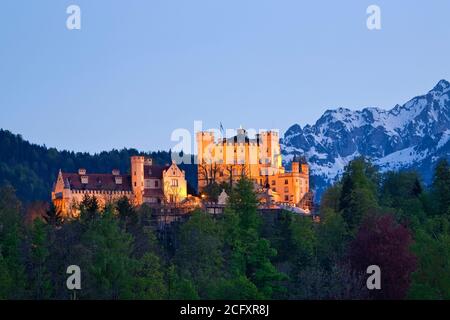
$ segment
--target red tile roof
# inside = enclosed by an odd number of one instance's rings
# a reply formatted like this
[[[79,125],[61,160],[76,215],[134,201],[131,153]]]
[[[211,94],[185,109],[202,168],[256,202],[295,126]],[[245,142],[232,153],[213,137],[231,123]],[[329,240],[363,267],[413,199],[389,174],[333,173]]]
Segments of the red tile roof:
[[[163,171],[168,169],[171,166],[169,165],[162,166],[158,165],[154,165],[150,166],[144,166],[144,178],[155,178],[162,179],[162,175]]]
[[[144,189],[144,196],[151,197],[162,197],[164,196],[163,191],[162,189]]]
[[[69,183],[71,189],[80,190],[93,190],[116,191],[132,191],[131,176],[129,175],[118,175],[118,176],[111,174],[90,174],[80,175],[76,173],[62,173],[63,179],[65,183]],[[82,184],[81,182],[81,176],[88,176],[88,184]],[[117,177],[122,177],[122,184],[116,184],[115,179]]]

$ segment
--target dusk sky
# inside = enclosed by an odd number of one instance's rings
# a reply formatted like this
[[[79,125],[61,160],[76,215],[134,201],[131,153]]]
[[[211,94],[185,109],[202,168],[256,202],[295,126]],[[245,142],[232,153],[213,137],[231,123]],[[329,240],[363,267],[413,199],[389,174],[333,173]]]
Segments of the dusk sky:
[[[450,80],[450,1],[371,0],[339,1],[257,0],[38,0],[2,0],[0,7],[0,127],[22,135],[29,141],[61,149],[95,152],[114,148],[133,147],[145,151],[170,148],[176,144],[169,138],[174,129],[185,128],[193,131],[194,120],[202,120],[205,129],[218,126],[220,121],[225,128],[247,127],[285,130],[293,124],[313,124],[326,109],[341,107],[356,109],[372,105],[389,109],[431,89],[441,79]],[[382,29],[370,31],[366,26],[366,8],[374,3],[381,8]],[[66,9],[71,3],[81,7],[81,30],[67,30],[66,25]]]

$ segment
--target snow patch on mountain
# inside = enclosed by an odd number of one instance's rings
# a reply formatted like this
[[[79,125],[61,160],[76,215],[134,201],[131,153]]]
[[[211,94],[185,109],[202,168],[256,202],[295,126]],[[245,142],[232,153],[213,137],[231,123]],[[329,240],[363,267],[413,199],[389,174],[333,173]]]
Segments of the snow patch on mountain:
[[[426,94],[414,98],[402,105],[397,105],[388,111],[375,107],[369,107],[355,111],[345,108],[329,109],[312,125],[307,125],[303,128],[297,124],[291,126],[280,140],[282,149],[283,158],[285,162],[291,162],[293,155],[305,155],[310,164],[311,174],[318,196],[330,184],[340,177],[346,165],[354,158],[361,155],[368,158],[383,171],[393,170],[416,169],[422,172],[424,177],[429,177],[434,164],[438,159],[443,157],[450,158],[450,83],[445,80],[440,80],[435,87]]]

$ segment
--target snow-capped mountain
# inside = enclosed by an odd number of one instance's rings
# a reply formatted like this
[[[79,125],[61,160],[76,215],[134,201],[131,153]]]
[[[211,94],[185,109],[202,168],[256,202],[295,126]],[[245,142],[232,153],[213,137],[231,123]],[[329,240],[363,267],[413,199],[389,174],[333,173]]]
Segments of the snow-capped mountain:
[[[442,80],[430,91],[424,95],[416,97],[401,106],[397,105],[389,111],[373,107],[367,108],[357,111],[341,108],[326,111],[314,125],[307,125],[303,128],[297,124],[290,127],[286,132],[280,142],[284,161],[289,162],[295,154],[305,155],[310,164],[312,180],[316,193],[319,197],[324,189],[333,182],[341,175],[346,164],[358,155],[363,155],[368,158],[383,171],[409,169],[414,169],[420,172],[426,183],[430,181],[436,161],[442,157],[450,158],[450,82]]]

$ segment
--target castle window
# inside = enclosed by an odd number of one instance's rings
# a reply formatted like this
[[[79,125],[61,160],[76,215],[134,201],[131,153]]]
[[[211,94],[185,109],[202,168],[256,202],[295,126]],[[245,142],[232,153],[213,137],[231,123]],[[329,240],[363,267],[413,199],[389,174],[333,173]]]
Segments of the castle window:
[[[172,186],[174,187],[178,187],[178,180],[176,179],[172,179]]]
[[[275,192],[276,192],[276,188],[272,188],[272,191]]]
[[[273,179],[271,182],[272,185],[275,185],[276,183],[275,179],[274,181]]]
[[[289,183],[287,178],[286,180],[285,178],[285,182],[283,183],[288,184]]]
[[[88,184],[88,176],[82,176],[81,179],[81,183],[84,184]]]
[[[156,189],[157,187],[158,189],[159,185],[158,179],[157,181],[156,179],[154,185]]]
[[[289,188],[287,187],[285,187],[284,190],[285,193],[288,193],[289,192]]]
[[[289,200],[289,196],[287,195],[286,194],[284,198],[287,203]]]

